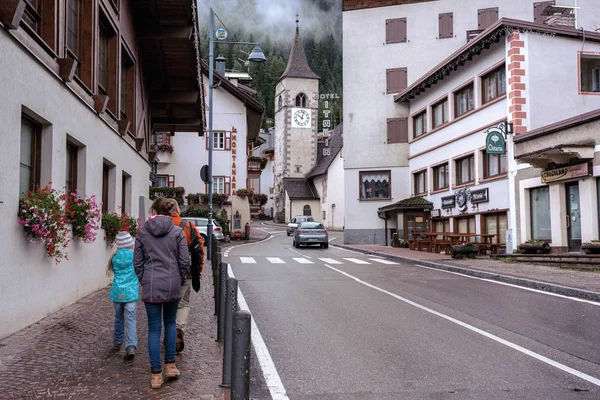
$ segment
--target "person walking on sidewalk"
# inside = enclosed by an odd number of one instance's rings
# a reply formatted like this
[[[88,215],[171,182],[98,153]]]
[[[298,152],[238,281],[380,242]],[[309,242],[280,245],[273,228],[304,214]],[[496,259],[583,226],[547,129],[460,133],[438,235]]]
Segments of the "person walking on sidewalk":
[[[158,198],[152,205],[150,218],[144,223],[139,232],[135,244],[134,259],[135,271],[141,283],[142,289],[142,299],[146,308],[148,323],[148,347],[152,377],[151,382],[151,387],[158,390],[164,382],[161,365],[161,316],[165,329],[164,339],[165,347],[164,363],[165,362],[164,374],[166,378],[179,378],[180,372],[175,365],[176,323],[176,315],[179,301],[181,297],[181,287],[189,269],[190,259],[185,236],[182,229],[174,225],[171,215],[174,207],[166,198]]]
[[[172,218],[175,225],[182,228],[186,237],[186,242],[190,251],[190,261],[191,259],[190,272],[187,276],[182,287],[182,297],[178,306],[176,321],[177,330],[176,351],[178,354],[184,350],[184,336],[189,318],[189,302],[192,286],[197,293],[200,288],[200,278],[203,271],[204,263],[204,241],[197,227],[189,221],[183,221],[180,215],[180,207],[176,200],[169,199],[173,206],[173,210]],[[199,245],[199,249],[191,249],[190,246]],[[198,241],[193,240],[195,235]]]
[[[137,308],[139,296],[138,289],[138,280],[135,273],[133,264],[134,252],[133,253],[134,240],[128,232],[122,231],[117,234],[116,240],[117,250],[109,260],[107,268],[107,272],[113,274],[113,279],[109,294],[109,298],[113,301],[115,310],[113,345],[114,351],[119,351],[123,343],[126,332],[125,351],[125,360],[133,360],[137,346]]]

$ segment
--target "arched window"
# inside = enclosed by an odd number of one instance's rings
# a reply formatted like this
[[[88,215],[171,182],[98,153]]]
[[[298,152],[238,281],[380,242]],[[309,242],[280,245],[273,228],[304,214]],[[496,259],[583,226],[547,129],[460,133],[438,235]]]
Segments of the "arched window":
[[[306,107],[306,95],[303,93],[299,93],[296,97],[296,107]]]
[[[312,215],[311,210],[310,204],[309,206],[308,204],[303,207],[303,215],[306,216],[310,216]]]
[[[282,108],[282,97],[280,94],[278,101],[278,108]]]

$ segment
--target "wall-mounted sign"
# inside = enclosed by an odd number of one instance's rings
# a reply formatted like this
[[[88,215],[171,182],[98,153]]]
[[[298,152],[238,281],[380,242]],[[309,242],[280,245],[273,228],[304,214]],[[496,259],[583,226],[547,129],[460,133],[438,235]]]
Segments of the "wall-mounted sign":
[[[227,30],[223,28],[220,28],[216,30],[216,38],[219,40],[225,40],[227,37]]]
[[[486,139],[486,154],[506,154],[506,144],[502,130],[496,127],[491,127],[488,131]]]
[[[455,196],[448,196],[440,198],[442,202],[441,208],[448,209],[446,208],[451,208],[455,207]]]
[[[291,128],[306,128],[311,129],[311,109],[296,108],[292,108],[291,111],[292,115]]]
[[[466,210],[468,206],[467,204],[471,196],[471,192],[469,188],[464,188],[455,192],[454,194],[456,201],[456,205],[457,207],[461,212]]]
[[[554,169],[545,171],[542,172],[541,177],[543,183],[547,183],[580,177],[590,176],[590,169],[588,163],[583,163],[581,164],[573,165]]]
[[[472,204],[487,202],[489,201],[489,195],[488,188],[484,188],[484,189],[471,190],[471,196],[470,200]]]
[[[439,218],[441,215],[441,210],[439,209],[435,209],[431,210],[431,217],[434,218]]]

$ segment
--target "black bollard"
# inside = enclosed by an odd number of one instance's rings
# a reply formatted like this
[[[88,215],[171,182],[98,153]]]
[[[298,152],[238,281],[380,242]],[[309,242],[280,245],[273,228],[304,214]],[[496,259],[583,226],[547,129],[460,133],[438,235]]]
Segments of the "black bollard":
[[[249,400],[250,358],[251,330],[251,314],[247,311],[236,311],[233,317],[233,347],[231,395],[231,400]]]
[[[225,319],[226,297],[226,282],[228,278],[228,263],[221,263],[220,269],[219,282],[219,298],[218,315],[218,319],[217,342],[223,342],[224,338],[225,326]]]
[[[233,315],[237,308],[237,297],[238,281],[234,278],[228,278],[226,286],[225,322],[224,328],[225,332],[224,337],[223,362],[222,387],[231,387],[231,378],[232,342],[232,335]]]

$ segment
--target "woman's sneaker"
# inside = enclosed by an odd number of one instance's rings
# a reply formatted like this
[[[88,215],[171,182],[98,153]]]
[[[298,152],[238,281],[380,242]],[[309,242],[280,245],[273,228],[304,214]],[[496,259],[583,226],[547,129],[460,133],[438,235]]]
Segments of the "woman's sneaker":
[[[129,361],[133,359],[135,355],[136,346],[128,346],[126,349],[125,355],[124,358],[127,361]]]

